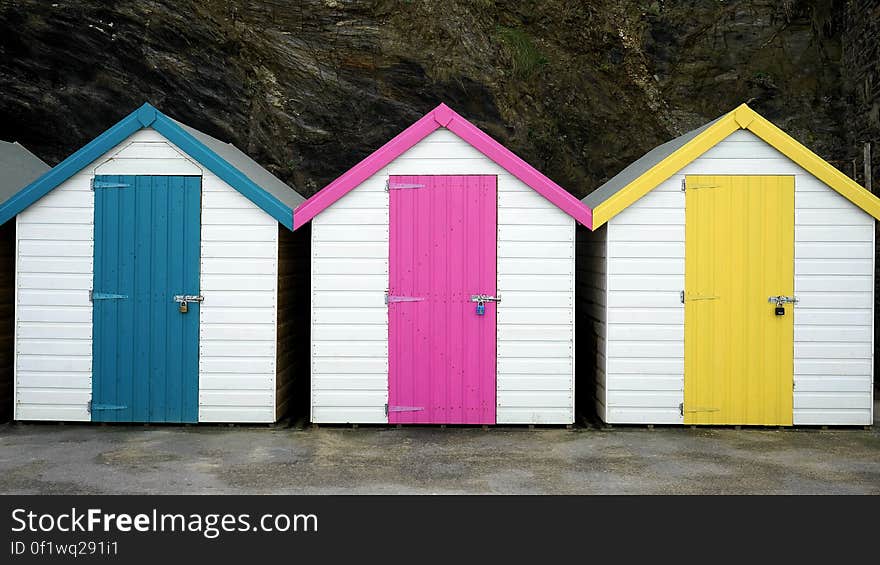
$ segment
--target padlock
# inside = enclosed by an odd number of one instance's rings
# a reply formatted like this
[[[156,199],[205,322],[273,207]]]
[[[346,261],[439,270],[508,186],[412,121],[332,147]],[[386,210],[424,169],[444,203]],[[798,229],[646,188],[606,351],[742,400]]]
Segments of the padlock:
[[[485,314],[485,303],[481,302],[478,302],[476,308],[476,314],[481,316]]]
[[[775,315],[777,316],[781,316],[785,315],[785,310],[784,306],[778,304],[775,308]]]
[[[179,312],[182,313],[187,313],[188,311],[188,303],[185,299],[179,303]]]

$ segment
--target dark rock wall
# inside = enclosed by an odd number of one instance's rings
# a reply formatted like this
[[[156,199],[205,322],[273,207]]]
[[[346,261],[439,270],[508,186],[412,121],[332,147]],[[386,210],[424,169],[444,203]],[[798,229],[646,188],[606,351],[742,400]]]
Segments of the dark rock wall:
[[[0,138],[20,140],[49,162],[55,163],[147,99],[184,122],[234,142],[305,194],[311,194],[439,102],[444,100],[580,197],[648,149],[747,100],[831,161],[849,158],[848,133],[841,117],[850,99],[841,93],[842,2],[745,0],[628,1],[524,0],[303,0],[297,1],[157,0],[0,0]]]
[[[872,190],[876,193],[880,192],[880,0],[848,0],[846,7],[846,32],[843,39],[843,58],[844,92],[846,99],[846,124],[845,137],[849,151],[847,157],[851,160],[843,170],[864,184],[864,144],[871,143]],[[875,312],[880,312],[880,277],[875,271]],[[880,326],[875,322],[875,344],[880,343]],[[875,352],[875,376],[877,372],[878,359]],[[880,382],[875,378],[875,387],[880,389]],[[874,239],[880,238],[880,229]]]
[[[865,143],[870,142],[872,146],[872,188],[875,193],[880,192],[880,133],[880,0],[848,0],[846,10],[846,33],[843,39],[843,65],[845,105],[847,112],[845,134],[846,144],[850,152],[847,157],[856,161],[855,175],[858,181],[864,182],[864,165],[863,148]],[[852,175],[852,168],[843,170]]]

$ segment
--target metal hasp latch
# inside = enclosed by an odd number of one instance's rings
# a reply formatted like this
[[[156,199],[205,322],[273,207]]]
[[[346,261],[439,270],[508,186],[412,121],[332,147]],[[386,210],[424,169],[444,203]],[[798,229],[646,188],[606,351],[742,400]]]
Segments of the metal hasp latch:
[[[476,303],[476,314],[481,316],[485,314],[485,303],[488,302],[496,302],[496,303],[501,301],[501,297],[490,296],[483,294],[479,294],[477,295],[471,295],[470,301]]]
[[[797,304],[799,301],[797,297],[792,296],[792,297],[779,295],[781,296],[772,296],[768,297],[768,303],[775,303],[775,315],[779,316],[783,316],[785,312],[784,304]]]
[[[188,303],[193,302],[199,302],[199,303],[204,301],[204,297],[200,295],[174,295],[174,302],[179,303],[179,313],[188,313]]]

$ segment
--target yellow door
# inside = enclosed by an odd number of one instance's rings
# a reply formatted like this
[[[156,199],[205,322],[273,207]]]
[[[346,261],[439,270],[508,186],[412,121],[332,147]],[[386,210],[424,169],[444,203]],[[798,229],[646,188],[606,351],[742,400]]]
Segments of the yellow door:
[[[688,176],[686,180],[685,287],[685,359],[683,416],[685,424],[746,425],[792,425],[793,367],[793,304],[783,304],[784,315],[776,314],[776,304],[768,301],[771,296],[793,297],[794,233],[794,178],[790,176]]]

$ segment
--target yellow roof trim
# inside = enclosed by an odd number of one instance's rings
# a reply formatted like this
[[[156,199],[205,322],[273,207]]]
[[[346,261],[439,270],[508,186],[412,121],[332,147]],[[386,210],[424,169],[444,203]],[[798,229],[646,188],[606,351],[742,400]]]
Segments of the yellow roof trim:
[[[769,144],[817,178],[876,219],[880,219],[880,198],[871,193],[791,137],[744,103],[733,111],[724,116],[711,126],[593,209],[593,230],[605,223],[738,129],[747,129]]]
[[[596,207],[593,211],[593,226],[594,230],[602,225],[701,155],[717,143],[728,136],[739,128],[733,111],[720,119],[713,125],[678,149]]]
[[[756,118],[749,125],[747,129],[775,148],[824,183],[839,193],[851,202],[876,219],[880,219],[880,199],[836,168],[791,137],[772,123],[749,108]]]

